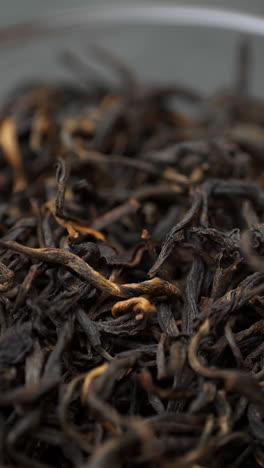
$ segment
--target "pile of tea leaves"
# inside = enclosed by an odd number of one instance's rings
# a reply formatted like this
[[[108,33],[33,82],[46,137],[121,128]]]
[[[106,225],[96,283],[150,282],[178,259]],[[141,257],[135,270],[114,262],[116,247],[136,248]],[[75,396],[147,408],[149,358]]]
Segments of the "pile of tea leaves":
[[[99,47],[94,48],[97,58],[116,71],[120,83],[117,87],[69,53],[62,55],[63,63],[76,73],[75,83],[32,83],[16,89],[0,107],[0,467],[55,468],[220,468],[264,466],[264,102],[249,94],[249,53],[247,43],[241,43],[236,83],[232,88],[207,97],[181,86],[162,86],[143,82],[121,62]]]

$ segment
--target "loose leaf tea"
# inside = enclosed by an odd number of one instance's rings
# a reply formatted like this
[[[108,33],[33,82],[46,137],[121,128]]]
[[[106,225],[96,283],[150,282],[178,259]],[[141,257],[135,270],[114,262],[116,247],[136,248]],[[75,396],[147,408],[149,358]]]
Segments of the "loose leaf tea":
[[[240,48],[234,88],[208,97],[180,86],[161,86],[143,83],[129,68],[101,47],[93,47],[93,54],[118,75],[119,86],[109,83],[103,74],[68,52],[61,56],[61,62],[76,74],[76,83],[34,83],[15,90],[1,107],[0,141],[0,463],[2,467],[125,468],[208,468],[264,466],[264,172],[264,102],[249,95],[250,49],[244,41]]]

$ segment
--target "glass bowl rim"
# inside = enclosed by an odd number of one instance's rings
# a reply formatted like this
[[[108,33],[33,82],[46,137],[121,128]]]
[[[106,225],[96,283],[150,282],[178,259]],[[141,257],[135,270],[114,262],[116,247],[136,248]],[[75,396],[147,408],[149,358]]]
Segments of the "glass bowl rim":
[[[133,4],[132,6],[116,4],[112,4],[98,6],[76,7],[66,8],[63,10],[57,10],[51,14],[44,15],[35,19],[2,28],[0,28],[0,47],[7,46],[18,46],[24,43],[45,38],[48,35],[56,36],[71,31],[79,31],[85,27],[94,28],[100,26],[120,26],[124,25],[143,26],[183,26],[190,27],[194,26],[215,28],[260,36],[264,36],[264,18],[258,16],[250,13],[237,11],[233,9],[226,9],[203,6],[160,5],[148,3],[149,4]]]

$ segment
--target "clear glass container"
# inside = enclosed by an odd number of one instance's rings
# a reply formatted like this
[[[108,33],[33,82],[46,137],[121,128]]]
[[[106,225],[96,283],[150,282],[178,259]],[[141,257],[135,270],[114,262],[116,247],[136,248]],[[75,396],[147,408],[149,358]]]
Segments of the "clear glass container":
[[[61,52],[71,51],[84,60],[90,56],[89,45],[95,43],[106,47],[132,67],[142,79],[165,83],[180,83],[206,93],[210,93],[217,89],[232,86],[235,79],[235,63],[237,47],[241,35],[250,35],[254,59],[252,64],[251,89],[254,95],[264,96],[264,73],[263,50],[264,19],[234,11],[191,7],[143,5],[123,6],[110,6],[107,2],[107,6],[68,9],[32,22],[0,30],[0,58],[1,70],[0,97],[4,96],[8,90],[26,80],[64,78],[70,79],[71,75],[62,65],[59,59]]]

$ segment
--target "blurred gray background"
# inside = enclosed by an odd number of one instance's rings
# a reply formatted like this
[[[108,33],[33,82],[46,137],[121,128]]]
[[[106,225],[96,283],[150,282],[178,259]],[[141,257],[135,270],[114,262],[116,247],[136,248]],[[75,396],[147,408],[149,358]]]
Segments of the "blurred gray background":
[[[4,26],[31,18],[65,8],[91,5],[96,6],[101,4],[106,5],[111,4],[111,0],[0,0],[1,10],[0,21],[0,25]],[[264,0],[191,0],[193,1],[185,0],[180,1],[176,0],[166,0],[166,3],[162,0],[144,0],[144,3],[158,4],[161,5],[164,3],[169,4],[179,4],[186,5],[190,4],[196,6],[203,5],[232,8],[242,11],[247,11],[264,15]],[[133,4],[134,0],[119,0],[119,4]],[[118,0],[114,2],[118,4]],[[140,4],[139,0],[136,2]]]
[[[93,41],[106,46],[138,71],[139,76],[148,80],[180,82],[209,94],[218,88],[232,85],[235,78],[235,58],[240,35],[229,31],[221,31],[213,28],[159,27],[129,27],[120,25],[112,28],[99,27],[86,29],[81,35],[64,35],[58,40],[47,36],[40,45],[33,42],[24,46],[11,49],[0,47],[0,66],[1,72],[0,97],[21,81],[33,78],[42,79],[68,76],[58,59],[59,53],[65,50],[70,50],[83,58],[88,55],[88,42]],[[253,13],[264,17],[264,0],[159,0],[144,0],[144,2],[131,0],[1,0],[0,29],[18,23],[62,11],[68,8],[89,7],[111,8],[111,4],[132,5],[137,4],[162,5],[206,6],[236,10],[236,11]],[[252,36],[253,55],[251,88],[254,94],[264,96],[264,63],[263,59],[264,37]]]

